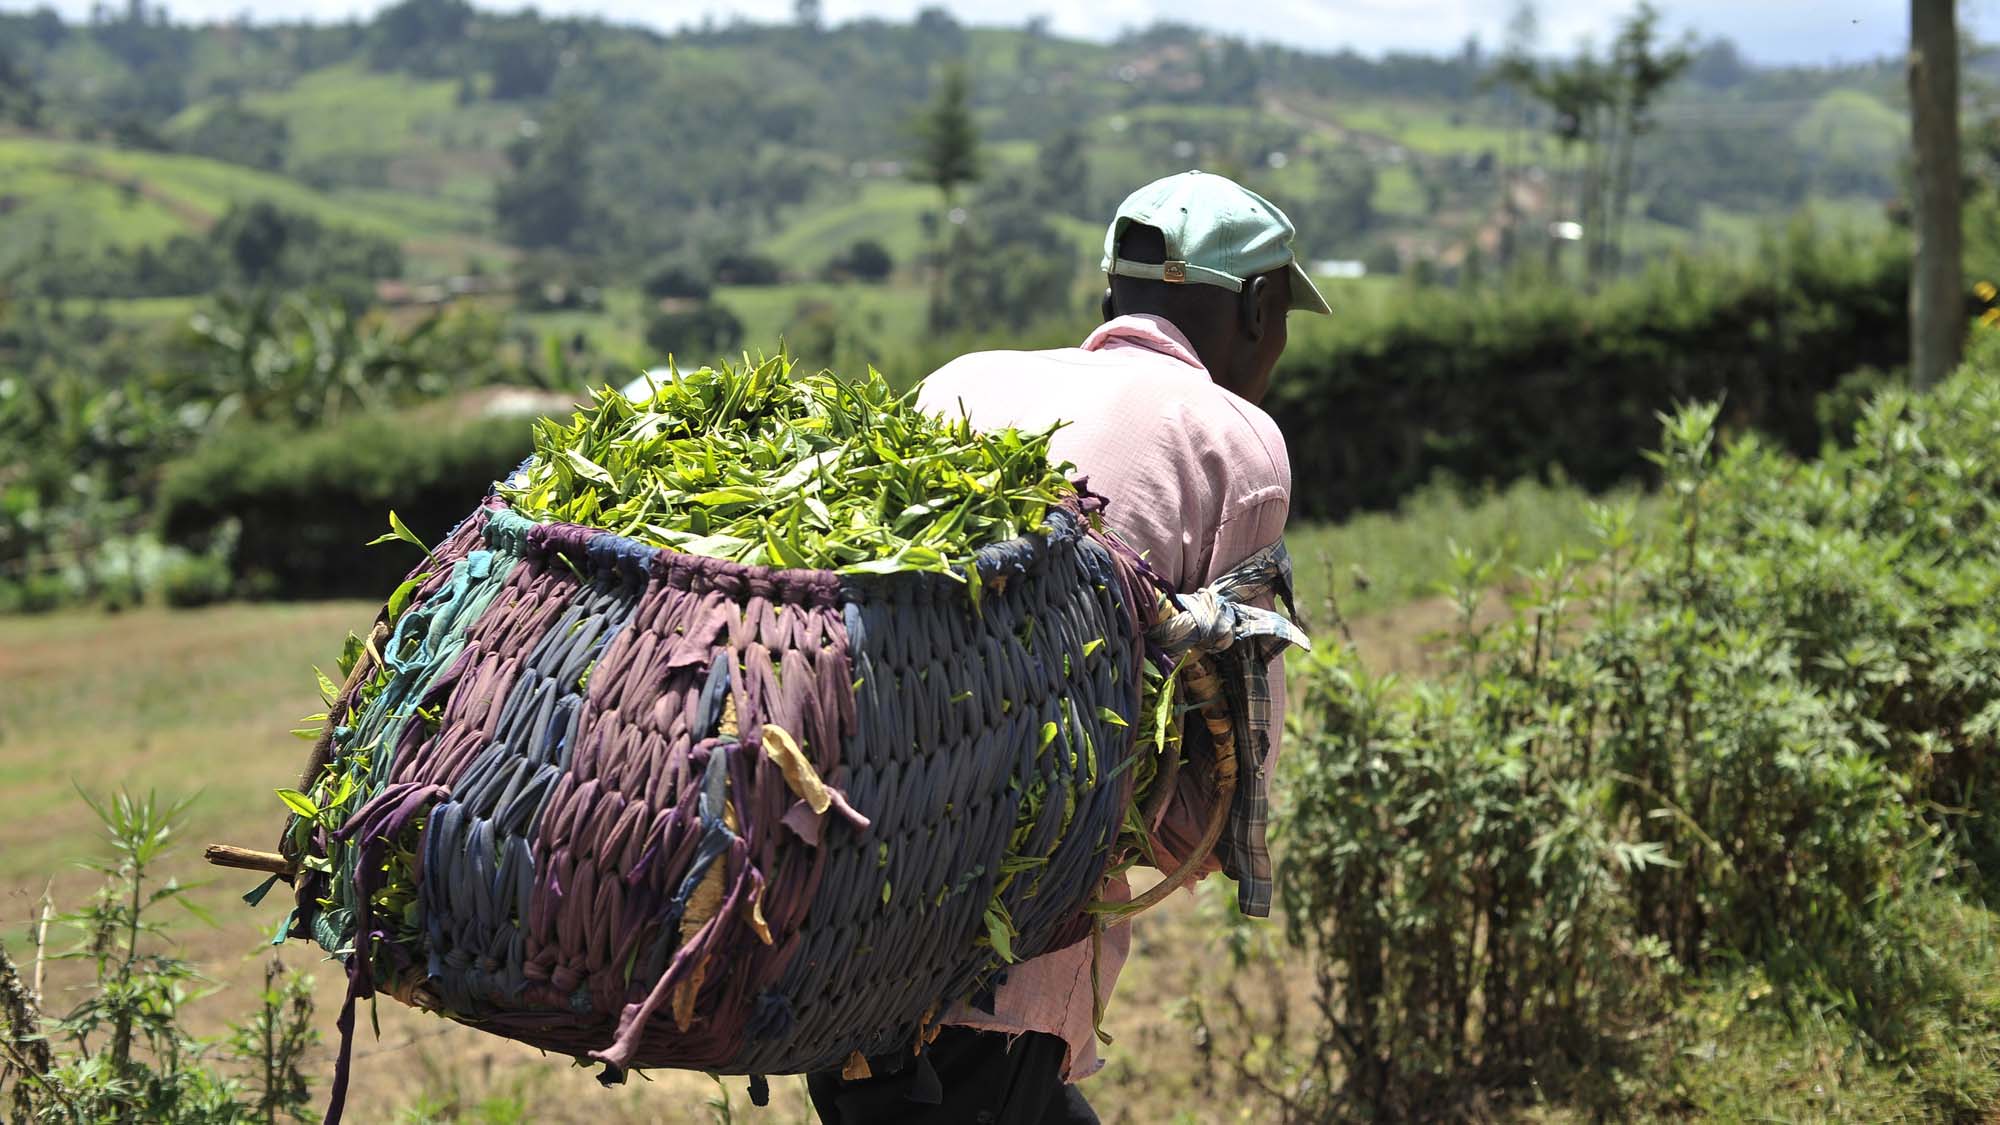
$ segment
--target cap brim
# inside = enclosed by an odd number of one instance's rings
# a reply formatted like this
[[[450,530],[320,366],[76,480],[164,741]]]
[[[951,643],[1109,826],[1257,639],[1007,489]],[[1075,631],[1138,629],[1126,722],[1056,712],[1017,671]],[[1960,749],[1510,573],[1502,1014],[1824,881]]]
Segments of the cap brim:
[[[1291,310],[1305,311],[1329,316],[1331,310],[1321,293],[1296,259],[1290,263]]]

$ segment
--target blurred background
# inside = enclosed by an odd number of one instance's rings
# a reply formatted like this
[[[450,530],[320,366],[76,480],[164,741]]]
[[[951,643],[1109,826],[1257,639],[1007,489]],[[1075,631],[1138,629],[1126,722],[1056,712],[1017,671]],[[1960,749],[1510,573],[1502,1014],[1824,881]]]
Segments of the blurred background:
[[[416,558],[369,543],[394,511],[433,542],[530,446],[530,424],[649,367],[785,348],[807,365],[879,369],[902,388],[968,349],[1074,345],[1094,324],[1104,223],[1131,188],[1190,166],[1232,175],[1286,209],[1335,315],[1298,319],[1268,407],[1288,436],[1296,481],[1291,541],[1309,611],[1373,669],[1458,686],[1504,716],[1489,630],[1521,624],[1522,668],[1545,675],[1546,588],[1523,577],[1553,558],[1594,584],[1654,531],[1688,558],[1659,570],[1654,607],[1808,570],[1806,538],[1854,520],[1840,558],[1900,575],[1909,512],[1954,549],[1990,538],[1991,405],[1897,406],[1962,428],[1893,436],[1882,402],[1999,355],[2000,3],[1874,0],[1638,4],[1289,1],[1238,12],[1190,0],[1133,0],[1045,14],[871,0],[659,7],[606,0],[512,9],[445,1],[26,5],[0,0],[0,794],[0,938],[31,942],[45,887],[74,906],[93,883],[61,865],[92,849],[96,822],[72,786],[193,792],[188,832],[260,843],[283,814],[269,794],[297,765],[282,732],[315,708],[312,676]],[[1433,933],[1455,984],[1364,957],[1349,935],[1245,926],[1222,895],[1187,896],[1141,940],[1098,1091],[1109,1121],[1326,1120],[1356,1114],[1555,1120],[1746,1113],[1768,1091],[1789,1119],[1984,1119],[2000,1098],[2000,969],[1982,890],[1922,902],[1890,939],[1871,906],[1931,877],[1880,865],[1925,851],[1959,831],[1972,775],[1881,780],[1909,798],[1902,828],[1856,842],[1854,876],[1745,937],[1720,924],[1812,865],[1784,858],[1813,821],[1710,823],[1705,799],[1777,784],[1764,775],[1611,774],[1587,752],[1578,774],[1619,793],[1591,815],[1605,867],[1578,868],[1561,911],[1544,882],[1558,805],[1512,806],[1521,834],[1438,857],[1515,853],[1523,865],[1383,919],[1408,934],[1463,909],[1459,937]],[[1980,584],[1923,589],[1972,617],[1884,615],[1880,633],[1804,617],[1866,602],[1857,570],[1827,581],[1748,632],[1672,635],[1672,652],[1726,654],[1756,635],[1803,669],[1806,696],[1847,701],[1856,747],[1925,737],[1924,769],[2000,729],[1994,641],[1931,712],[1890,695],[1950,662],[1895,648],[1977,617]],[[682,1076],[593,1102],[554,1065],[396,1011],[358,1097],[370,1119],[595,1120],[741,1112],[743,1097]],[[1325,665],[1299,755],[1373,776],[1379,739],[1415,739],[1448,762],[1476,743],[1511,785],[1530,738],[1421,710],[1376,729],[1390,703]],[[1934,1004],[1884,1015],[1867,988],[1770,935],[1808,931],[1837,901],[1882,963],[1913,958],[1910,932],[1947,933],[1983,967],[1959,988],[1877,973],[1868,980]],[[1880,494],[1881,512],[1789,511],[1796,553],[1696,580],[1694,527],[1735,544],[1778,518],[1751,510],[1818,471],[1819,496]],[[188,1026],[219,1029],[258,983],[251,921],[223,887],[196,893],[224,922],[186,938],[192,961],[229,988]],[[1525,957],[1494,935],[1531,916],[1548,948],[1583,948],[1591,970],[1527,981],[1508,1010],[1481,968]],[[1625,878],[1685,846],[1728,854],[1748,898]],[[1713,487],[1739,507],[1707,524],[1683,504],[1723,435],[1776,461]],[[1691,672],[1663,658],[1618,713],[1685,703],[1665,724],[1705,747]],[[1390,1027],[1346,1008],[1361,963],[1389,973]],[[1952,500],[1858,457],[1923,448]],[[1326,918],[1374,902],[1362,882],[1297,890]],[[1577,1009],[1579,990],[1620,992],[1644,1010]],[[1587,678],[1521,688],[1541,700],[1585,699]],[[1635,888],[1626,907],[1578,907],[1610,886]],[[1536,1030],[1452,1037],[1483,1020]],[[1799,809],[1848,808],[1809,785]],[[1326,812],[1326,840],[1359,830]]]

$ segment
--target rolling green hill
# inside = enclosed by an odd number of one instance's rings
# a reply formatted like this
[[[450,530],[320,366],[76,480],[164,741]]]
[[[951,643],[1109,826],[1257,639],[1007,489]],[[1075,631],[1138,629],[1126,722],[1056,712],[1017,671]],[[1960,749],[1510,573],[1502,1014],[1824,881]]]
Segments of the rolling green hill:
[[[332,225],[378,234],[398,241],[418,268],[456,269],[472,258],[506,259],[510,251],[476,232],[487,226],[477,209],[442,199],[384,190],[331,193],[319,191],[293,178],[189,155],[124,149],[108,145],[30,135],[0,136],[0,196],[10,200],[9,222],[0,225],[0,272],[42,253],[87,254],[112,246],[132,247],[206,229],[232,205],[264,200]]]
[[[940,226],[938,191],[908,178],[916,118],[948,65],[966,67],[985,174],[958,194],[973,231],[1018,230],[1024,211],[1040,228],[1039,248],[1073,247],[1082,301],[1109,211],[1127,190],[1156,176],[1196,166],[1231,174],[1281,203],[1298,223],[1302,255],[1453,272],[1495,239],[1509,189],[1531,233],[1575,214],[1579,155],[1552,140],[1550,116],[1490,86],[1491,58],[1327,55],[1250,47],[1175,27],[1148,28],[1112,45],[1058,39],[1031,22],[1017,28],[965,27],[938,13],[907,24],[739,25],[667,35],[595,21],[486,13],[453,0],[402,0],[364,24],[180,26],[151,11],[77,26],[0,12],[0,40],[41,104],[31,124],[0,136],[0,280],[55,256],[146,246],[205,229],[233,205],[260,200],[341,228],[394,239],[416,280],[522,260],[628,294],[663,260],[710,265],[719,255],[754,250],[780,263],[784,286],[719,295],[760,336],[826,300],[825,267],[859,240],[877,242],[896,263],[892,283],[833,302],[880,318],[874,333],[901,335],[924,303],[924,258]],[[1628,250],[1632,265],[1677,248],[1746,250],[1802,205],[1878,223],[1907,144],[1893,67],[1761,70],[1705,47],[1690,78],[1670,87],[1639,150]],[[649,309],[538,314],[538,325],[580,325],[632,342]],[[228,149],[230,122],[254,122],[269,142],[256,159]],[[1067,142],[1079,156],[1068,173],[1045,164]]]

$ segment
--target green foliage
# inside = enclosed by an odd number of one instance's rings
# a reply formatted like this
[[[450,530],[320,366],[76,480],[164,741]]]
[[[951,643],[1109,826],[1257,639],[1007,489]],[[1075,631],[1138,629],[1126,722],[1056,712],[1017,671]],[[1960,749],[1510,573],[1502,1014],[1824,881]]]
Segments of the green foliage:
[[[277,171],[286,165],[290,140],[289,127],[284,120],[260,114],[245,108],[238,101],[230,100],[203,116],[200,121],[180,142],[180,147],[193,154],[268,171]]]
[[[842,253],[829,260],[826,269],[829,279],[851,278],[860,281],[877,283],[887,280],[894,268],[894,261],[888,250],[878,241],[863,238],[856,240]]]
[[[1815,419],[1814,401],[1857,367],[1893,369],[1907,358],[1907,252],[1899,243],[1836,238],[1802,223],[1768,247],[1755,268],[1676,259],[1593,297],[1565,288],[1526,286],[1452,297],[1422,289],[1378,314],[1298,326],[1265,406],[1287,434],[1295,482],[1296,514],[1324,518],[1389,506],[1440,471],[1462,480],[1503,482],[1542,475],[1553,465],[1585,489],[1602,489],[1640,475],[1653,412],[1689,398],[1721,398],[1726,428],[1758,428],[1795,453],[1812,453],[1826,437]]]
[[[932,103],[913,119],[910,128],[914,142],[911,176],[938,189],[949,207],[960,185],[979,179],[981,169],[978,128],[970,110],[970,81],[963,65],[953,64],[943,68]]]
[[[205,919],[178,881],[158,882],[154,874],[183,818],[187,803],[167,805],[121,793],[108,803],[91,803],[108,836],[114,859],[89,863],[106,881],[88,907],[58,919],[77,934],[77,945],[56,957],[89,964],[93,981],[71,1012],[48,1019],[4,949],[0,947],[0,1043],[7,1065],[0,1067],[0,1087],[19,1120],[54,1123],[157,1122],[167,1125],[210,1125],[314,1119],[302,1060],[317,1040],[309,982],[271,962],[258,1008],[221,1042],[199,1039],[185,1026],[184,1008],[201,979],[191,964],[162,950],[168,930],[157,918],[163,907],[177,906]],[[36,956],[42,957],[38,926]]]
[[[1350,653],[1326,649],[1296,668],[1281,879],[1290,941],[1313,957],[1323,1020],[1307,1050],[1278,1053],[1260,1080],[1306,1093],[1304,1117],[1461,1113],[1476,1091],[1537,1082],[1544,1094],[1575,1096],[1620,1067],[1655,1065],[1631,1054],[1618,1030],[1660,1019],[1681,979],[1753,967],[1783,1020],[1837,1022],[1863,1056],[1908,1068],[1937,1067],[1938,1021],[1963,1008],[1969,988],[1928,924],[1938,893],[1989,897],[1999,865],[2000,636],[1988,619],[2000,586],[2000,541],[1988,534],[2000,505],[2000,371],[1970,367],[1931,396],[1886,390],[1870,404],[1849,445],[1802,464],[1752,434],[1722,443],[1717,406],[1688,407],[1668,418],[1658,452],[1664,508],[1655,524],[1637,529],[1629,504],[1601,507],[1595,555],[1563,555],[1533,574],[1497,622],[1480,609],[1491,562],[1457,552],[1459,620],[1440,679],[1409,685],[1369,677]],[[1938,1089],[1955,1114],[1977,1104]]]
[[[671,261],[661,264],[647,274],[641,284],[641,290],[646,296],[657,299],[679,299],[706,300],[711,294],[710,282],[686,263]]]
[[[243,298],[226,297],[189,319],[181,344],[188,374],[171,382],[164,393],[169,402],[209,430],[236,419],[304,426],[335,422],[351,411],[404,405],[459,388],[503,380],[498,323],[472,309],[441,309],[409,328],[304,294],[278,295],[262,292]]]
[[[178,608],[194,608],[226,600],[231,594],[234,581],[227,561],[213,554],[188,554],[168,565],[160,577],[161,596],[168,605]]]
[[[188,456],[167,466],[158,501],[158,520],[166,538],[200,552],[233,527],[238,536],[230,562],[235,581],[292,597],[375,596],[394,586],[411,564],[404,554],[366,547],[392,506],[426,541],[439,541],[532,447],[526,418],[479,417],[460,407],[442,403],[402,412],[365,411],[310,431],[283,424],[229,427]]]
[[[597,392],[595,406],[567,420],[537,425],[534,464],[500,490],[522,516],[593,526],[659,546],[757,565],[864,573],[969,571],[970,551],[1039,529],[1049,508],[1071,492],[1060,465],[1049,464],[1048,433],[976,433],[965,419],[932,418],[892,392],[877,373],[845,381],[828,372],[800,377],[783,356],[740,367],[729,364],[677,373],[654,386],[652,397],[636,402],[612,388]]]
[[[511,173],[494,190],[495,225],[512,244],[529,249],[579,249],[586,214],[590,208],[592,179],[589,161],[589,140],[581,109],[566,102],[543,123],[524,133],[506,149]]]
[[[202,235],[177,234],[161,242],[109,248],[101,254],[41,262],[31,272],[41,285],[75,296],[122,297],[197,295],[225,289],[322,287],[358,307],[373,301],[373,281],[402,273],[404,260],[398,243],[381,235],[325,224],[312,215],[260,200],[232,206]]]
[[[727,353],[742,344],[743,328],[741,321],[724,306],[703,302],[692,309],[658,313],[648,323],[645,336],[647,346],[660,357],[682,357],[697,361]]]

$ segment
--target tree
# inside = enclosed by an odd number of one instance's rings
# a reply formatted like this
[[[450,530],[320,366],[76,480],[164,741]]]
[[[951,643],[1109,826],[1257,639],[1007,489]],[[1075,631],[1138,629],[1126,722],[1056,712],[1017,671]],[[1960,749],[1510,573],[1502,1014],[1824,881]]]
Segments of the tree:
[[[252,112],[232,98],[205,116],[183,141],[181,147],[189,152],[242,166],[274,171],[284,167],[289,147],[289,126],[283,119]]]
[[[1015,172],[983,185],[978,198],[968,205],[967,221],[951,227],[951,251],[941,257],[940,288],[949,298],[933,301],[932,328],[939,331],[966,330],[983,332],[1003,328],[1017,332],[1046,317],[1071,311],[1079,257],[1074,241],[1048,222],[1048,214],[1034,203],[1024,172]]]
[[[1507,96],[1509,111],[1506,147],[1500,185],[1501,238],[1499,252],[1502,272],[1510,266],[1517,248],[1516,239],[1520,220],[1516,185],[1522,162],[1521,139],[1528,127],[1539,66],[1535,58],[1540,26],[1538,11],[1532,0],[1518,0],[1507,22],[1507,32],[1498,62],[1485,78],[1486,85],[1500,88]]]
[[[642,292],[655,299],[682,299],[705,300],[710,296],[711,286],[695,269],[683,263],[670,261],[659,265],[642,280]]]
[[[231,212],[216,228],[215,237],[225,247],[230,260],[241,277],[252,284],[265,283],[277,279],[281,260],[292,234],[292,225],[287,216],[271,203],[260,200]]]
[[[726,307],[705,303],[690,311],[662,313],[651,319],[646,332],[646,344],[656,353],[681,359],[705,361],[737,347],[742,341],[743,325]]]
[[[1690,66],[1694,55],[1687,42],[1662,50],[1656,50],[1658,13],[1649,2],[1642,2],[1621,28],[1613,52],[1618,109],[1615,139],[1618,160],[1612,174],[1610,204],[1601,225],[1604,229],[1598,241],[1597,273],[1605,272],[1616,265],[1621,252],[1623,229],[1628,210],[1635,148],[1638,137],[1654,127],[1649,113],[1660,92]]]
[[[541,97],[547,94],[561,65],[561,50],[551,30],[538,22],[521,22],[490,35],[492,87],[491,96],[498,101],[521,100]]]
[[[1377,184],[1376,172],[1372,163],[1356,149],[1341,149],[1329,154],[1318,162],[1318,191],[1307,212],[1311,217],[1311,227],[1304,232],[1310,246],[1327,254],[1351,255],[1351,241],[1371,228],[1375,218],[1372,203]]]
[[[507,152],[512,173],[495,188],[495,218],[502,233],[514,245],[529,249],[573,247],[584,226],[590,196],[589,144],[581,114],[572,106],[558,107],[546,124],[511,143]]]
[[[917,145],[912,164],[912,176],[939,189],[947,214],[953,209],[958,186],[977,180],[981,170],[978,132],[969,107],[969,85],[963,65],[955,63],[945,67],[932,103],[917,115],[911,126]],[[940,327],[943,321],[941,277],[934,265],[929,317],[932,327]],[[935,244],[934,256],[942,260],[942,247]]]
[[[832,278],[850,278],[866,282],[880,282],[887,279],[894,267],[893,258],[881,243],[872,239],[859,239],[845,251],[828,262],[827,271]]]
[[[731,250],[720,253],[714,259],[713,274],[716,284],[740,286],[770,286],[779,284],[782,280],[780,267],[777,261],[769,256],[752,251]]]
[[[1087,143],[1079,129],[1068,128],[1041,146],[1038,152],[1036,195],[1038,202],[1050,211],[1087,219],[1097,218],[1089,197],[1089,169],[1086,157]]]
[[[820,30],[822,17],[822,8],[820,0],[795,0],[794,5],[795,24],[802,30],[813,32]]]
[[[956,63],[944,67],[933,102],[912,121],[911,130],[916,140],[912,176],[939,189],[947,211],[954,205],[957,188],[979,178],[981,162],[978,131],[969,106],[969,84],[964,65]]]
[[[42,100],[25,68],[18,63],[9,49],[0,46],[0,122],[10,121],[24,126],[33,127],[39,122]]]
[[[1953,0],[1912,0],[1908,72],[1914,162],[1913,225],[1915,236],[1914,265],[1910,294],[1911,372],[1913,383],[1922,388],[1940,381],[1959,361],[1964,331],[1958,103],[1958,47]]]

